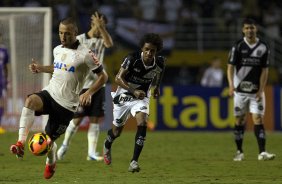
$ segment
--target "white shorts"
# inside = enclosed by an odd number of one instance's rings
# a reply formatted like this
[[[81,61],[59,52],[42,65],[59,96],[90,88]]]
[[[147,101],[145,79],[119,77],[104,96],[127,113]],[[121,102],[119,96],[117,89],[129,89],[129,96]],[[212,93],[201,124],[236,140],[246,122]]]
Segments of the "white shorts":
[[[124,126],[127,120],[130,116],[130,113],[134,118],[137,112],[141,112],[145,113],[149,115],[149,98],[144,98],[143,100],[135,99],[119,104],[114,104],[113,107],[113,124],[117,127],[119,127]]]
[[[260,101],[256,101],[255,96],[257,95],[255,94],[246,94],[234,92],[234,115],[237,116],[241,116],[249,112],[253,114],[257,114],[264,115],[265,111],[265,95],[263,92],[262,98]]]

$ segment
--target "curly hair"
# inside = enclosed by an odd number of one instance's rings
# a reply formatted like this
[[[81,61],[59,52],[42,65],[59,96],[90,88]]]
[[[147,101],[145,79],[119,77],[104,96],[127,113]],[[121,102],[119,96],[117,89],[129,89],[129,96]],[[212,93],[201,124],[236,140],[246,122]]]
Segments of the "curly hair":
[[[161,37],[157,34],[153,33],[148,33],[144,35],[141,39],[139,45],[142,48],[145,44],[146,43],[151,43],[151,44],[156,46],[157,48],[157,52],[161,51],[163,47],[163,41]]]

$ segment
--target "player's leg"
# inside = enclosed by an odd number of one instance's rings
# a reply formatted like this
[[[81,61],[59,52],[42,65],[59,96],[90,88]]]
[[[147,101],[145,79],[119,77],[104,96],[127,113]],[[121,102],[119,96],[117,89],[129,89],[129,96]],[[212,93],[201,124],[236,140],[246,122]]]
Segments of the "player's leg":
[[[117,137],[119,137],[122,132],[124,126],[126,122],[130,115],[130,110],[133,104],[132,102],[128,102],[126,103],[122,105],[123,106],[114,104],[113,109],[113,125],[112,129],[108,130],[107,135],[107,136],[104,142],[103,151],[104,163],[108,165],[111,164],[112,159],[111,158],[111,147],[114,141]]]
[[[59,149],[58,148],[57,156],[58,160],[63,160],[64,157],[69,147],[71,141],[73,137],[77,131],[81,122],[83,118],[81,117],[76,117],[78,118],[73,118],[70,122],[66,130],[63,142]],[[77,116],[76,113],[75,116]]]
[[[96,151],[97,147],[98,140],[100,131],[100,126],[99,122],[103,119],[102,118],[94,117],[89,117],[90,121],[90,122],[87,135],[88,141],[88,153],[87,160],[92,160],[99,161],[103,160],[103,157],[99,156],[98,152]]]
[[[147,126],[148,118],[148,114],[142,112],[138,112],[135,117],[137,122],[137,131],[135,136],[134,151],[133,156],[131,160],[130,165],[128,169],[129,172],[139,172],[140,170],[139,163],[138,165],[138,160],[144,146],[145,141],[146,137]]]
[[[119,137],[122,132],[124,125],[123,125],[119,127],[118,127],[114,124],[112,128],[113,129],[108,130],[107,135],[107,137],[104,142],[103,152],[104,162],[106,165],[110,165],[112,161],[111,152],[111,148],[114,141],[117,137]]]
[[[248,108],[248,99],[246,96],[235,93],[234,96],[234,112],[235,118],[234,137],[237,150],[235,155],[233,159],[235,161],[241,161],[244,159],[243,146],[244,133],[245,129],[245,124],[247,120]]]
[[[35,116],[35,111],[42,111],[43,109],[43,101],[41,97],[37,94],[33,94],[28,97],[27,98],[25,102],[25,106],[23,107],[22,112],[20,119],[18,137],[19,135],[18,140],[16,144],[11,145],[10,150],[13,154],[15,154],[17,158],[23,158],[24,154],[24,146],[29,133],[29,131],[34,122]]]
[[[49,179],[54,175],[56,166],[56,158],[57,146],[55,142],[56,139],[60,137],[60,135],[64,134],[72,118],[74,113],[66,109],[58,104],[52,99],[50,99],[54,102],[50,108],[49,117],[48,121],[46,125],[45,130],[46,134],[51,138],[52,142],[52,146],[51,150],[47,153],[46,163],[45,167],[44,174],[45,179]]]
[[[245,127],[247,116],[248,115],[241,115],[243,116],[238,116],[234,119],[236,119],[235,123],[234,132],[234,138],[237,150],[235,155],[233,159],[235,161],[242,161],[244,159],[243,144],[244,135]]]
[[[250,111],[252,114],[252,119],[254,123],[254,133],[257,140],[258,146],[259,151],[258,160],[271,160],[275,158],[275,154],[270,153],[266,152],[265,146],[266,144],[266,136],[265,132],[263,119],[265,110],[265,96],[263,95],[261,100],[258,101],[254,98],[251,99],[250,106]]]
[[[87,160],[93,160],[98,161],[103,160],[103,157],[99,156],[99,154],[96,150],[100,131],[100,122],[103,120],[104,116],[104,112],[105,106],[104,108],[105,102],[105,87],[103,87],[93,95],[92,94],[91,102],[90,106],[87,107],[85,111],[85,115],[89,117],[90,121],[90,122],[87,135],[88,141],[88,151]]]
[[[139,172],[140,170],[139,163],[138,165],[138,160],[143,148],[145,142],[147,129],[147,125],[149,113],[149,99],[145,98],[145,99],[141,101],[139,99],[137,102],[132,108],[131,111],[132,116],[136,118],[137,124],[137,130],[134,143],[134,149],[133,156],[130,163],[128,170],[130,172]]]

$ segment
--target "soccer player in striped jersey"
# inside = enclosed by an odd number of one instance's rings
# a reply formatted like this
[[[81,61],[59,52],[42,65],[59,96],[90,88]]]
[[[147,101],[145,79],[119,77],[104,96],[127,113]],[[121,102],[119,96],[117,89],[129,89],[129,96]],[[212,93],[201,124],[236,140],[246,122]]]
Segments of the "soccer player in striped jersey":
[[[244,155],[242,145],[243,143],[244,129],[248,113],[252,113],[252,119],[254,123],[254,130],[259,149],[258,160],[271,160],[275,158],[275,154],[268,153],[265,148],[266,140],[264,126],[264,121],[263,119],[265,111],[265,96],[264,92],[268,77],[269,57],[269,53],[270,53],[268,45],[263,41],[257,37],[257,27],[255,21],[251,19],[245,19],[243,22],[242,30],[244,37],[238,41],[232,48],[229,57],[227,72],[229,87],[229,95],[234,97],[234,114],[236,118],[234,134],[235,136],[235,141],[237,148],[236,154],[233,160],[236,161],[241,161],[244,159]]]
[[[54,65],[48,66],[43,66],[36,63],[33,59],[33,63],[28,66],[32,73],[52,73],[52,77],[48,85],[41,91],[30,95],[26,98],[20,119],[19,128],[19,136],[16,144],[11,145],[10,151],[18,157],[16,158],[23,158],[24,154],[24,147],[30,129],[34,122],[35,116],[44,114],[48,114],[49,118],[44,131],[48,134],[52,141],[51,144],[52,148],[47,154],[46,164],[44,174],[44,176],[47,180],[51,178],[55,172],[56,162],[56,151],[57,147],[55,141],[60,135],[64,133],[79,105],[89,105],[91,101],[91,96],[99,90],[106,82],[108,78],[107,74],[95,54],[79,42],[76,38],[78,30],[76,23],[73,18],[66,18],[60,22],[59,29],[59,35],[61,44],[54,48],[53,52],[54,60]],[[80,94],[85,81],[85,76],[91,71],[97,75],[98,77],[97,81],[84,93]]]
[[[98,161],[103,160],[103,157],[99,156],[96,150],[100,129],[99,124],[104,116],[105,90],[105,84],[102,88],[92,95],[91,102],[90,106],[80,106],[78,110],[75,114],[74,119],[70,123],[66,131],[65,135],[64,140],[60,148],[58,149],[57,156],[59,160],[63,159],[68,149],[71,140],[74,135],[79,127],[83,117],[88,116],[90,120],[87,137],[88,137],[88,151],[87,160],[93,160]],[[94,15],[92,15],[91,28],[88,32],[77,36],[80,43],[84,45],[95,53],[99,61],[103,64],[105,48],[109,48],[113,46],[113,42],[111,37],[106,28],[107,18],[103,15],[97,12],[96,11]],[[86,91],[97,78],[91,71],[86,77],[86,81],[83,87],[82,94]]]
[[[137,124],[137,130],[135,138],[135,143],[133,155],[129,166],[128,171],[133,172],[139,172],[140,168],[138,163],[138,159],[140,155],[145,142],[146,136],[147,125],[149,113],[150,90],[153,86],[153,97],[157,98],[160,94],[159,88],[165,67],[165,58],[156,54],[162,49],[163,41],[159,35],[152,33],[148,33],[143,36],[140,41],[140,45],[141,51],[130,54],[124,59],[120,69],[114,80],[118,85],[117,91],[112,93],[114,106],[113,113],[113,128],[108,131],[107,137],[104,142],[104,146],[103,151],[105,164],[109,165],[112,161],[111,156],[111,148],[112,144],[117,137],[119,137],[128,118],[131,116],[135,117]]]

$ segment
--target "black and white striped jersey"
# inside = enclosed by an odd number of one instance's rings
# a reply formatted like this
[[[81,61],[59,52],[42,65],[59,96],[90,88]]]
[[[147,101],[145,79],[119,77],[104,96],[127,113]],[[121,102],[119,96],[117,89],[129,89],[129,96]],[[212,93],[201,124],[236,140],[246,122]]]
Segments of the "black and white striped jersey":
[[[125,79],[132,88],[142,90],[146,93],[148,98],[150,95],[150,88],[155,77],[157,77],[161,75],[164,70],[165,66],[165,58],[162,56],[156,56],[154,59],[154,63],[150,66],[146,66],[143,61],[142,58],[142,52],[136,52],[126,56],[121,66],[122,67],[128,70],[128,73],[126,74],[124,79]],[[119,86],[116,92],[117,93],[123,93],[124,91],[125,90],[120,87]]]
[[[260,84],[260,78],[263,68],[267,68],[269,65],[269,59],[268,59],[270,51],[268,45],[264,42],[258,39],[255,44],[251,45],[246,41],[246,37],[238,41],[232,48],[229,54],[228,64],[234,65],[234,86],[237,92],[248,93],[255,93],[259,90]]]

